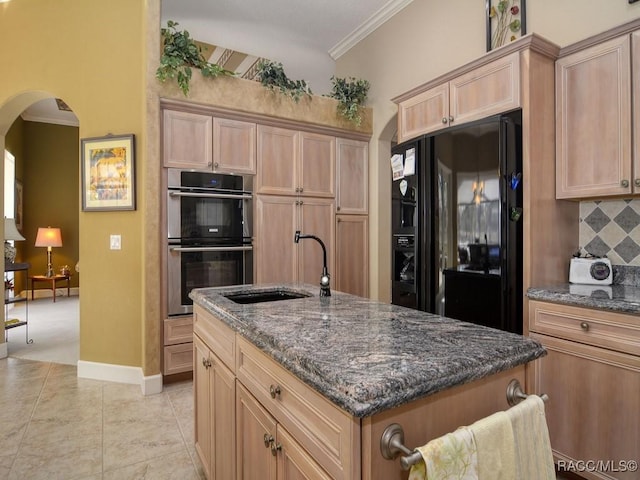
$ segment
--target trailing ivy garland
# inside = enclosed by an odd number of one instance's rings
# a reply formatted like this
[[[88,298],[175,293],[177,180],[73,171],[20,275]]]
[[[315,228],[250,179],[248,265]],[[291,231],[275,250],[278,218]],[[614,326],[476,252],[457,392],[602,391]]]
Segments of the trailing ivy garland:
[[[160,65],[156,71],[156,77],[163,82],[170,78],[177,78],[177,82],[184,95],[187,96],[189,91],[189,84],[192,74],[191,67],[200,69],[204,77],[216,77],[222,75],[235,75],[235,73],[227,70],[216,64],[207,62],[201,52],[201,48],[190,38],[188,30],[179,31],[175,28],[179,23],[169,20],[166,28],[160,29],[164,45]]]
[[[163,82],[170,78],[176,78],[178,85],[185,96],[189,94],[189,85],[192,74],[192,68],[200,69],[204,77],[215,77],[224,75],[235,76],[234,72],[225,69],[219,65],[207,62],[202,54],[201,49],[194,41],[186,30],[179,31],[175,28],[179,23],[169,20],[166,28],[162,28],[163,50],[159,66],[156,71],[156,77]],[[325,96],[338,100],[338,113],[357,126],[361,126],[362,116],[362,108],[366,100],[370,85],[368,81],[351,77],[347,79],[343,78],[331,77],[333,89],[331,93]],[[311,96],[313,92],[305,80],[292,80],[287,77],[281,63],[264,60],[258,64],[258,76],[262,85],[270,90],[279,92],[290,97],[297,102],[305,95]]]
[[[360,126],[362,121],[362,108],[367,98],[368,92],[370,85],[368,81],[351,77],[348,79],[331,76],[332,86],[332,92],[326,96],[336,99],[339,103],[338,108],[339,113],[357,126]]]

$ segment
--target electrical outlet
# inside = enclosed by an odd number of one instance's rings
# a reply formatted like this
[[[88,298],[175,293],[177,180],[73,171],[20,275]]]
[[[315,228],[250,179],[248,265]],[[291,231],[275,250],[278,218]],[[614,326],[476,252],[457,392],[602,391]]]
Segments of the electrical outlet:
[[[113,250],[121,250],[121,235],[110,235],[110,249]]]

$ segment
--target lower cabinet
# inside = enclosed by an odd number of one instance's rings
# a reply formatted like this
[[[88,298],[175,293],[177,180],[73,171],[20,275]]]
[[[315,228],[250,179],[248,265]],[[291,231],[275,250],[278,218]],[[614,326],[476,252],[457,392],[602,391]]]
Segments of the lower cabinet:
[[[637,479],[638,472],[625,470],[626,461],[637,461],[640,457],[640,331],[636,317],[608,312],[535,301],[530,301],[530,323],[531,337],[541,342],[549,354],[533,363],[533,379],[536,391],[547,393],[551,399],[545,407],[551,443],[557,466],[562,470],[572,471],[588,479]]]
[[[336,263],[335,290],[367,298],[369,297],[369,286],[368,223],[368,215],[336,215]]]
[[[194,366],[195,424],[195,447],[202,463],[207,479],[227,480],[235,478],[235,435],[236,431],[235,418],[235,376],[207,346],[196,334],[194,340]]]
[[[246,389],[238,384],[236,400],[237,426],[236,446],[237,450],[237,478],[244,480],[308,479],[313,480],[322,480],[331,478],[310,456],[299,444],[253,397]]]

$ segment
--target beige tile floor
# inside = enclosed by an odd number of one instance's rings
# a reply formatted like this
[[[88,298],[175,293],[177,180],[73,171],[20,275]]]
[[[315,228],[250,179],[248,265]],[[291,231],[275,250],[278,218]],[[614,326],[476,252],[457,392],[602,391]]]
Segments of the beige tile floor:
[[[138,386],[82,379],[78,379],[75,366],[10,358],[0,359],[0,479],[20,480],[57,479],[72,480],[181,479],[203,479],[202,468],[196,457],[193,444],[193,402],[192,381],[165,386],[163,393],[144,397]]]

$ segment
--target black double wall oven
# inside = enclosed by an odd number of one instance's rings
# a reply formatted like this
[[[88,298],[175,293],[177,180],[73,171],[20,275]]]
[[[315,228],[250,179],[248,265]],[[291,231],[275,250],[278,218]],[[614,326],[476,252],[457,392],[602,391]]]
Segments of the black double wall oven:
[[[252,177],[168,168],[167,185],[167,283],[168,315],[183,315],[192,313],[192,302],[188,295],[191,289],[253,283],[252,214]]]

